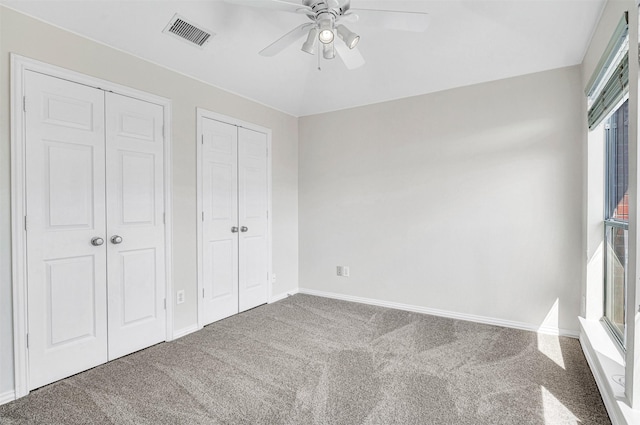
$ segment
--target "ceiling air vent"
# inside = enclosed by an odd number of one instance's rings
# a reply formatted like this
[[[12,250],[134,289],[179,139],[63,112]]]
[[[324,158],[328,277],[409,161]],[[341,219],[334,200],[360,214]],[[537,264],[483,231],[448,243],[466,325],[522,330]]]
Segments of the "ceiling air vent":
[[[196,45],[202,47],[216,34],[211,31],[206,30],[188,21],[183,17],[177,14],[176,13],[163,31],[164,32],[180,39]]]

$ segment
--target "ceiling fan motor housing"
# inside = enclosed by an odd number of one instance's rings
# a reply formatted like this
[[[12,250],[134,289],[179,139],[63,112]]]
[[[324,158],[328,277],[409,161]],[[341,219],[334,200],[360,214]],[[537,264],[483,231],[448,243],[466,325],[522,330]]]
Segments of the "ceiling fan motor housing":
[[[309,18],[315,21],[323,18],[322,15],[327,14],[333,15],[333,19],[340,17],[350,9],[350,0],[303,0],[304,5],[309,7],[314,11],[314,15],[308,14]]]
[[[313,13],[307,12],[308,17],[317,24],[319,39],[325,45],[333,43],[335,32],[334,33],[336,20],[340,18],[350,7],[350,0],[303,0],[303,4],[309,7]],[[302,49],[304,51],[309,51],[308,39]]]

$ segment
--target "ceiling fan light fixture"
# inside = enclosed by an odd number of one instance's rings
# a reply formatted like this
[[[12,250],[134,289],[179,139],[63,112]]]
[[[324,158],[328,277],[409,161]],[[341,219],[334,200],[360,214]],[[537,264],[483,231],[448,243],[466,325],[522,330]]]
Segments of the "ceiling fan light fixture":
[[[346,26],[342,25],[338,25],[336,28],[339,38],[344,41],[347,46],[351,49],[355,48],[358,43],[359,43],[360,37],[359,35],[349,30]]]
[[[326,59],[330,60],[335,58],[335,52],[333,43],[323,44],[323,57]]]
[[[325,29],[320,32],[319,36],[319,40],[325,45],[330,43],[333,41],[334,37],[333,31],[329,29]]]
[[[318,21],[319,33],[318,37],[321,43],[326,44],[332,43],[334,39],[333,24],[333,19],[329,18],[324,18]]]
[[[314,27],[310,29],[307,39],[302,46],[301,50],[305,52],[313,55],[315,51],[315,47],[317,42],[318,33],[318,29]]]

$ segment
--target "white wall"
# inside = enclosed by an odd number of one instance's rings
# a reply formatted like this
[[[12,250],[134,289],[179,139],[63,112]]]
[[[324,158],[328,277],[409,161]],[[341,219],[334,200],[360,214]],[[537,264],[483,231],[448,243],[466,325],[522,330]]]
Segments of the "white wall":
[[[583,130],[582,89],[580,67],[576,66],[359,108],[301,118],[299,124],[299,170],[300,284],[302,288],[408,304],[529,324],[536,327],[544,325],[577,332],[580,307],[582,264],[582,172]],[[336,265],[350,265],[351,278],[336,277]]]
[[[173,157],[174,267],[173,274],[174,290],[186,290],[186,303],[175,306],[174,329],[178,331],[197,324],[196,297],[196,106],[272,129],[273,157],[273,266],[279,280],[274,284],[273,293],[277,295],[296,288],[298,275],[297,264],[298,186],[298,119],[207,85],[121,52],[61,30],[0,6],[0,345],[0,394],[13,389],[11,318],[10,226],[10,182],[9,53],[13,52],[45,62],[169,98],[173,100]]]

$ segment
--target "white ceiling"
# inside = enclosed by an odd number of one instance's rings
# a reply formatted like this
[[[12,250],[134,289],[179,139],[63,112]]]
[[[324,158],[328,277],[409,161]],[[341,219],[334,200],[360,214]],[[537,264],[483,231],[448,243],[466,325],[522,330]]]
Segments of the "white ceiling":
[[[593,30],[606,0],[385,0],[352,0],[352,7],[423,11],[430,13],[431,23],[426,33],[410,33],[370,29],[359,23],[349,24],[350,28],[361,35],[359,48],[367,63],[357,70],[348,71],[339,59],[321,62],[322,71],[318,70],[318,58],[299,51],[304,39],[272,58],[259,56],[258,51],[307,19],[304,15],[233,5],[217,0],[182,1],[50,0],[1,0],[1,4],[85,36],[296,116],[302,116],[432,92],[577,64],[581,63]],[[203,50],[161,33],[176,12],[217,34]]]

